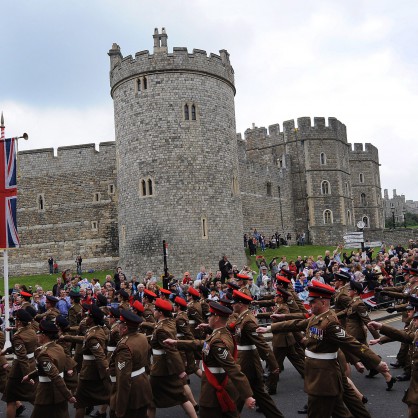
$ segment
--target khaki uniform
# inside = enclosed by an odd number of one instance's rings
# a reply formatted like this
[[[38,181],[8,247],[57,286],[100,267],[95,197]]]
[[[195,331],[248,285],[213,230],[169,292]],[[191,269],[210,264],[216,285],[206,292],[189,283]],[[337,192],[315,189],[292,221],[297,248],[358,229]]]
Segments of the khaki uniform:
[[[153,357],[153,361],[150,372],[150,379],[152,388],[154,405],[158,408],[164,408],[183,404],[188,400],[185,394],[182,380],[178,376],[185,371],[181,355],[177,348],[168,347],[163,344],[164,340],[169,338],[176,339],[176,324],[173,318],[164,318],[157,323],[154,330],[150,341]]]
[[[181,341],[184,340],[193,340],[194,338],[189,326],[189,322],[187,312],[183,311],[179,311],[175,317],[176,327],[177,335],[176,333],[176,338]],[[195,373],[198,369],[193,352],[189,351],[180,351],[184,364],[186,373],[189,375]]]
[[[117,345],[116,350],[112,353],[109,365],[109,371],[112,384],[110,402],[111,415],[122,416],[128,418],[147,418],[147,407],[152,403],[152,390],[146,370],[149,366],[148,357],[148,342],[145,336],[136,332],[125,335],[121,338]]]
[[[106,356],[106,344],[107,338],[102,326],[93,326],[87,330],[82,347],[83,360],[81,370],[79,374],[79,382],[75,396],[77,400],[76,408],[83,408],[89,406],[108,404],[110,393],[110,384],[107,371],[108,363]]]
[[[276,370],[279,366],[274,356],[272,351],[262,335],[258,334],[256,330],[258,326],[257,321],[253,314],[248,309],[239,315],[235,323],[235,329],[234,338],[237,344],[238,354],[237,362],[241,367],[242,372],[245,374],[251,386],[255,400],[262,413],[267,417],[283,417],[282,413],[278,410],[274,402],[265,390],[263,379],[263,369],[261,363],[260,357],[265,360],[270,371]],[[243,407],[243,401],[241,400],[238,405],[240,411]]]
[[[349,295],[349,291],[350,285],[351,284],[347,283],[346,284],[338,289],[335,290],[335,294],[333,296],[334,306],[333,308],[336,313],[338,313],[347,309],[351,302],[351,298]],[[345,327],[345,318],[340,318],[340,321],[343,327]]]
[[[62,347],[66,356],[66,363],[64,369],[64,381],[68,389],[74,393],[78,383],[78,378],[77,363],[72,357],[72,343],[68,341],[62,340],[58,340],[56,343]],[[63,335],[70,335],[68,331],[61,334]],[[68,375],[68,371],[72,371],[72,373]],[[81,347],[81,344],[78,345]]]
[[[78,326],[81,321],[82,317],[82,308],[81,304],[77,303],[75,303],[69,308],[68,312],[68,316],[69,326],[71,327]]]
[[[343,402],[343,372],[337,358],[337,352],[340,347],[343,352],[347,352],[367,362],[376,368],[381,360],[374,352],[351,336],[341,327],[334,311],[330,310],[306,320],[295,320],[272,324],[271,329],[272,333],[288,331],[306,331],[305,372],[304,388],[308,396],[308,417],[330,418],[333,414],[340,417],[352,417]]]
[[[53,307],[53,308],[48,309],[45,313],[39,314],[35,316],[35,320],[39,322],[43,319],[48,319],[54,321],[56,317],[60,315],[60,311],[57,308]]]
[[[0,393],[3,393],[5,388],[7,375],[7,370],[3,368],[4,365],[8,363],[8,362],[5,355],[1,355],[3,356],[0,356]],[[5,343],[5,337],[4,333],[0,330],[0,351],[3,350]]]
[[[234,358],[235,344],[231,334],[225,327],[213,331],[211,335],[204,340],[182,341],[178,341],[177,345],[180,350],[202,350],[202,357],[205,364],[216,378],[219,384],[223,382],[226,376],[229,377],[224,388],[234,403],[236,405],[240,399],[245,399],[252,396],[252,389],[247,379],[236,363]],[[230,417],[239,417],[238,410],[222,413],[217,396],[217,390],[208,382],[207,371],[202,374],[200,397],[199,401],[200,409],[199,414],[201,418]]]
[[[109,338],[108,336],[107,352],[108,359],[109,361],[110,357],[115,350],[120,339],[119,328],[118,323],[113,323],[110,329]]]
[[[35,352],[39,381],[36,392],[34,407],[31,418],[68,418],[68,405],[67,401],[73,396],[66,386],[63,379],[66,361],[66,356],[62,347],[52,341],[40,347]]]
[[[25,401],[34,402],[36,386],[31,385],[29,382],[21,383],[23,377],[36,369],[34,353],[37,346],[37,341],[36,334],[30,324],[17,330],[14,334],[11,341],[14,355],[14,359],[9,372],[4,393],[2,400],[6,402],[21,401]]]
[[[189,301],[187,308],[187,313],[189,320],[190,329],[195,338],[200,338],[201,334],[201,332],[197,330],[196,329],[197,326],[205,322],[203,318],[202,307],[200,301],[196,301],[194,300],[190,302]]]
[[[247,285],[246,285],[242,287],[238,290],[248,296],[252,297],[251,291],[249,289]]]

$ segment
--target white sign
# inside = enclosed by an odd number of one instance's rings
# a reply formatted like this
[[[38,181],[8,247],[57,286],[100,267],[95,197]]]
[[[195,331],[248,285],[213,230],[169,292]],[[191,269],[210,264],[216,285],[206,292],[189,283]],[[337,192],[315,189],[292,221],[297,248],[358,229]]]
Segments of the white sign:
[[[363,232],[357,232],[353,233],[349,233],[343,236],[343,240],[348,239],[356,238],[360,240],[363,240],[364,238]]]
[[[345,244],[354,243],[359,243],[359,244],[363,242],[363,241],[356,238],[352,238],[354,239],[345,239],[344,242]]]
[[[380,247],[382,246],[382,242],[378,241],[374,241],[376,242],[366,242],[365,245],[369,247]]]
[[[352,249],[361,248],[361,243],[349,243],[344,245],[344,248]]]

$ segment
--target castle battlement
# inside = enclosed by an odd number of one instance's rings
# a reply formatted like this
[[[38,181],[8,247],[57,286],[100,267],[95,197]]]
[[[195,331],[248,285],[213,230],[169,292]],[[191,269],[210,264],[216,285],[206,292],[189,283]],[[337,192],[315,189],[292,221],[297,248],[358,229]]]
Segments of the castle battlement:
[[[235,93],[234,80],[234,72],[229,59],[229,53],[224,49],[219,51],[219,55],[212,53],[208,56],[205,50],[193,49],[193,53],[189,53],[187,48],[181,47],[174,47],[172,53],[169,53],[167,47],[165,29],[162,34],[156,33],[154,36],[154,54],[150,54],[148,50],[141,51],[136,53],[134,58],[130,55],[123,57],[119,45],[114,43],[108,54],[110,57],[110,85],[113,91],[116,85],[123,81],[142,75],[146,75],[164,72],[177,72],[181,71],[201,73],[219,78],[231,85]],[[165,35],[165,46],[156,45],[155,39],[156,35],[160,36]]]
[[[372,159],[378,163],[379,161],[378,150],[375,146],[370,143],[362,144],[364,143],[355,143],[353,144],[349,143],[350,149],[349,156],[350,160],[368,160]]]

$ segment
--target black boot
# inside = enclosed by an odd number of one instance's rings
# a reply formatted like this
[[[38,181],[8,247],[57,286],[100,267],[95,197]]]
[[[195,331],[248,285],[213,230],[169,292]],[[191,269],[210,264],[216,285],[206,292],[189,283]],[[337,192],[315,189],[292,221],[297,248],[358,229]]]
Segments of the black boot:
[[[392,388],[394,384],[397,381],[393,376],[389,382],[386,382],[387,386],[386,391],[391,391]]]
[[[90,407],[86,407],[85,410],[85,415],[90,415],[94,409],[94,406],[88,406]]]
[[[404,373],[404,374],[397,376],[396,379],[398,381],[409,381],[411,377],[410,375]]]
[[[400,368],[405,366],[403,365],[397,361],[395,362],[397,363],[390,363],[390,367],[391,366],[394,368]]]
[[[302,407],[304,408],[297,411],[299,415],[300,414],[307,414],[308,412],[308,405],[306,404]]]
[[[26,410],[26,408],[22,403],[16,410],[15,416],[18,417]]]
[[[380,373],[375,369],[370,369],[369,374],[364,377],[368,378],[372,378]]]

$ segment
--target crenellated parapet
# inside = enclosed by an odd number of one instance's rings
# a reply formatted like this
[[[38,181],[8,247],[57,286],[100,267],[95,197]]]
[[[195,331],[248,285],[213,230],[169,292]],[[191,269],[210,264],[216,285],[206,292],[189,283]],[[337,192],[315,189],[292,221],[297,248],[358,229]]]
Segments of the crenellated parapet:
[[[379,164],[379,159],[378,150],[375,146],[370,143],[363,144],[361,143],[349,144],[350,148],[349,157],[350,161],[373,161]]]
[[[168,53],[165,31],[163,27],[163,34],[154,33],[154,54],[150,54],[148,50],[141,51],[136,53],[134,58],[130,55],[123,57],[119,45],[114,43],[108,54],[110,57],[110,83],[112,96],[115,87],[122,82],[140,76],[154,74],[162,72],[183,72],[198,73],[215,77],[220,79],[230,84],[235,93],[234,80],[234,72],[229,59],[229,53],[224,49],[219,51],[219,55],[212,53],[208,56],[206,51],[198,49],[193,49],[193,53],[189,53],[187,48],[179,47],[174,47],[172,53]],[[165,46],[161,43],[165,40]],[[162,39],[157,39],[163,35]]]

